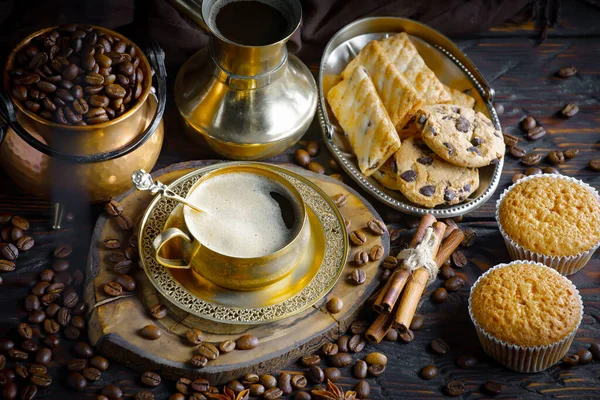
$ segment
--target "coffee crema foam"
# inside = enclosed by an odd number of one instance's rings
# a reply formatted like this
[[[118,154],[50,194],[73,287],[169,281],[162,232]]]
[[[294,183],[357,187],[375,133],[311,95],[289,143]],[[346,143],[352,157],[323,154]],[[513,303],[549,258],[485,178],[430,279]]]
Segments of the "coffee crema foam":
[[[243,172],[234,172],[215,176],[199,184],[188,197],[189,201],[206,212],[198,212],[190,208],[186,209],[186,222],[190,231],[201,244],[219,253],[230,256],[247,258],[264,256],[275,252],[286,246],[293,238],[297,230],[298,215],[295,210],[295,223],[289,229],[285,223],[279,203],[271,196],[271,192],[278,193],[290,201],[293,197],[287,188],[264,176]]]

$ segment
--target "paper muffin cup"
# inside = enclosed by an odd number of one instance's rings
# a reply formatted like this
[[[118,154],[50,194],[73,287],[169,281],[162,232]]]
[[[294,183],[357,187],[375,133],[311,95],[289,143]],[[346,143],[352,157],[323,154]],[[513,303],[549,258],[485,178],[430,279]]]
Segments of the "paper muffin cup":
[[[500,363],[508,368],[518,372],[530,373],[534,373],[542,371],[552,366],[561,360],[566,354],[570,347],[583,318],[583,302],[576,287],[566,277],[560,276],[564,279],[574,288],[579,300],[581,307],[581,313],[576,328],[560,341],[548,345],[531,347],[521,346],[510,344],[496,338],[490,333],[483,329],[474,318],[471,304],[473,292],[480,280],[494,270],[516,264],[526,264],[544,266],[543,264],[531,261],[522,261],[518,260],[508,264],[500,264],[491,268],[478,278],[471,288],[468,303],[468,307],[469,315],[476,329],[481,345],[486,353]],[[556,270],[550,270],[559,275]]]
[[[523,178],[512,185],[503,192],[497,202],[495,216],[498,226],[510,255],[513,260],[528,260],[542,263],[556,270],[563,275],[571,275],[583,268],[588,262],[596,250],[600,245],[600,239],[594,246],[588,250],[578,254],[570,256],[552,256],[546,255],[532,251],[518,244],[509,237],[504,230],[500,221],[499,214],[500,206],[505,196],[517,185],[532,179],[545,178],[549,177],[557,179],[561,179],[575,183],[588,190],[600,201],[600,196],[594,188],[582,181],[574,178],[558,174],[545,174],[541,175],[534,175]]]

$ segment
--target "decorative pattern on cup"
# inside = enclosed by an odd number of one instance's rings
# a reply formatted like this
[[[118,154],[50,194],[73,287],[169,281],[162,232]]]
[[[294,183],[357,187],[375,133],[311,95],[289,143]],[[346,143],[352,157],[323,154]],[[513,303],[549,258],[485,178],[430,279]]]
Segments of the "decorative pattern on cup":
[[[600,245],[600,240],[590,249],[576,255],[570,256],[550,256],[532,251],[518,244],[509,237],[504,230],[500,222],[499,213],[500,206],[505,196],[517,185],[526,181],[543,177],[545,178],[549,177],[566,180],[580,185],[590,191],[600,202],[600,196],[594,188],[582,181],[574,178],[558,174],[544,174],[542,175],[534,175],[523,178],[505,190],[501,195],[496,204],[495,218],[509,253],[513,260],[528,260],[541,263],[556,270],[561,274],[567,276],[575,273],[585,267],[596,250]]]
[[[581,313],[577,324],[573,331],[560,341],[544,346],[527,347],[510,344],[496,338],[480,326],[475,319],[473,314],[471,301],[474,290],[482,278],[486,276],[494,270],[516,264],[527,264],[531,265],[544,266],[544,264],[538,262],[517,260],[507,264],[500,264],[491,268],[478,278],[471,288],[468,303],[468,307],[469,315],[474,325],[481,344],[486,353],[500,363],[508,368],[518,372],[530,373],[534,373],[542,371],[558,363],[566,354],[570,347],[583,318],[583,302],[577,289],[568,278],[564,277],[572,286],[578,296],[581,307]],[[551,271],[558,274],[556,270]]]

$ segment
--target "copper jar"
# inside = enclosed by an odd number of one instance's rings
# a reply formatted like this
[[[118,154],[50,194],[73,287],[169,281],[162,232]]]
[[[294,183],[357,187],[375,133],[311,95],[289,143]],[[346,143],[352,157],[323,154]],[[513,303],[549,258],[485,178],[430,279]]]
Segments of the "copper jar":
[[[0,132],[0,163],[8,175],[18,184],[28,191],[45,197],[84,196],[90,201],[104,201],[131,187],[131,174],[138,169],[152,170],[157,160],[164,137],[163,115],[166,101],[166,73],[164,65],[164,51],[156,44],[152,44],[145,54],[133,43],[118,33],[101,27],[93,28],[130,43],[135,47],[145,79],[142,93],[135,105],[121,116],[101,124],[82,126],[67,126],[48,121],[26,109],[11,93],[9,72],[13,67],[17,53],[26,46],[36,37],[54,29],[53,27],[36,32],[20,42],[10,54],[4,70],[4,92],[0,92],[0,117],[8,126],[5,132]],[[152,93],[153,80],[156,88],[156,95]]]

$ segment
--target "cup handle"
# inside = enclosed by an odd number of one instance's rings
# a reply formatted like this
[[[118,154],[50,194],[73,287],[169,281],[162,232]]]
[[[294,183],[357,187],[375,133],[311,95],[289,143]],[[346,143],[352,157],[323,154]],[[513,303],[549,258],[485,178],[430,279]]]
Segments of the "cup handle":
[[[169,228],[162,232],[153,241],[154,254],[157,261],[162,265],[168,268],[179,269],[191,269],[191,261],[188,262],[183,259],[170,259],[162,257],[159,254],[161,249],[166,243],[175,238],[180,237],[192,245],[192,249],[188,255],[190,261],[192,260],[200,248],[200,243],[179,229],[177,228]]]

